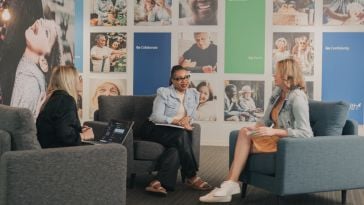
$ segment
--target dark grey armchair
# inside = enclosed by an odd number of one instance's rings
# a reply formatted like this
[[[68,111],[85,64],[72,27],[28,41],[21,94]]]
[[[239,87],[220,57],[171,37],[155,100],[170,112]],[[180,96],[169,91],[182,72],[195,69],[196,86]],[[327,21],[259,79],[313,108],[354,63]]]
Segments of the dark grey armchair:
[[[0,204],[13,205],[67,204],[126,204],[126,150],[124,146],[117,144],[59,148],[41,149],[36,136],[36,129],[32,114],[29,110],[20,108],[14,108],[0,104]]]
[[[310,121],[315,137],[311,138],[283,138],[278,141],[278,152],[267,154],[253,154],[249,157],[247,165],[240,178],[243,183],[242,196],[244,198],[248,184],[265,189],[279,196],[306,193],[320,192],[342,190],[342,203],[346,204],[346,190],[364,188],[364,162],[363,158],[364,154],[364,137],[358,136],[358,127],[355,121],[347,119],[348,104],[341,102],[329,102],[309,101]],[[230,165],[233,158],[236,140],[239,131],[232,131],[230,134]]]
[[[150,173],[155,170],[157,161],[164,150],[164,148],[161,144],[149,141],[142,140],[141,129],[142,124],[147,120],[151,113],[155,96],[100,96],[98,99],[99,107],[94,116],[94,121],[85,122],[85,124],[93,128],[95,135],[99,137],[104,133],[108,121],[112,119],[120,120],[133,121],[135,122],[133,129],[133,138],[127,139],[126,145],[128,152],[128,166],[129,186],[132,187],[136,174],[141,173],[141,174]],[[196,158],[197,163],[199,164],[200,148],[200,128],[199,124],[193,123],[194,128],[192,132],[193,135],[192,140],[192,148]]]

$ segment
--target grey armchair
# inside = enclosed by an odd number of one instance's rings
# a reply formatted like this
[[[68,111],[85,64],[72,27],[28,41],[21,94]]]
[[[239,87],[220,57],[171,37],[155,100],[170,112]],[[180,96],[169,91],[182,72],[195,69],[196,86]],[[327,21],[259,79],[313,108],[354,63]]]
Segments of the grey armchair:
[[[129,186],[132,187],[137,173],[150,173],[155,170],[157,161],[164,150],[164,148],[161,144],[154,142],[142,140],[141,131],[141,127],[150,115],[152,111],[153,103],[155,96],[100,96],[98,99],[99,107],[94,116],[94,121],[85,122],[85,124],[93,128],[95,136],[100,136],[104,133],[108,121],[112,119],[120,120],[133,121],[135,122],[133,129],[133,138],[127,139],[126,141],[126,145],[128,152],[128,166]],[[192,148],[196,158],[197,163],[199,164],[200,148],[200,125],[194,122],[192,134]]]
[[[348,104],[341,102],[334,103],[311,101],[309,102],[310,116],[310,121],[315,137],[298,139],[288,138],[282,138],[278,143],[278,150],[276,153],[260,154],[254,154],[250,155],[245,169],[240,178],[243,183],[242,193],[242,197],[246,196],[247,184],[262,188],[273,193],[278,196],[278,203],[281,196],[296,194],[342,190],[342,203],[346,204],[346,190],[364,188],[364,162],[363,158],[364,154],[364,137],[358,136],[358,127],[355,121],[347,119]],[[236,140],[239,131],[232,131],[230,134],[230,147],[229,151],[230,165],[233,158]]]
[[[12,205],[31,204],[118,204],[126,204],[126,150],[124,146],[117,144],[59,148],[41,149],[36,136],[36,129],[32,114],[29,110],[20,108],[14,108],[0,104],[0,152],[1,156],[0,161],[0,204]]]

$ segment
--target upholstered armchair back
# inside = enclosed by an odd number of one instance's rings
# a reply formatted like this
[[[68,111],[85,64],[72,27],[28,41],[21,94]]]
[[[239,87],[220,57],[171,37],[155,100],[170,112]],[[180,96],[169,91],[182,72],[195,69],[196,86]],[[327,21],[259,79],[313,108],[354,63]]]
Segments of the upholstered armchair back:
[[[354,121],[347,120],[348,116],[349,104],[345,102],[341,101],[333,102],[327,102],[310,100],[309,103],[310,123],[315,136],[327,136],[350,135],[357,135],[357,126]]]
[[[41,148],[36,135],[36,128],[33,116],[31,112],[27,109],[10,107],[5,105],[0,105],[0,133],[2,137],[0,147],[0,154],[7,151],[40,149]]]
[[[141,139],[141,126],[144,122],[150,116],[152,112],[153,102],[155,96],[100,96],[98,100],[99,104],[98,119],[94,120],[100,121],[107,122],[112,119],[121,120],[134,121],[135,123],[133,128],[134,134],[134,139]]]

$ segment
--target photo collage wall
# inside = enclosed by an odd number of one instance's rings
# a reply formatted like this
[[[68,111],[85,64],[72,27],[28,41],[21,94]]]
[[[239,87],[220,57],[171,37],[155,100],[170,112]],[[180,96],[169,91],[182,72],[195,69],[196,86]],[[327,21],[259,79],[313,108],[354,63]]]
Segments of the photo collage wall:
[[[359,89],[363,87],[364,62],[362,56],[364,52],[364,0],[246,0],[242,1],[230,0],[223,1],[213,0],[88,0],[35,0],[16,7],[18,0],[12,0],[9,5],[14,7],[14,12],[24,14],[8,28],[0,32],[0,103],[16,106],[22,104],[31,109],[35,118],[39,109],[39,104],[44,98],[52,67],[58,64],[65,65],[74,64],[83,76],[84,89],[79,98],[79,110],[83,120],[93,119],[93,113],[97,108],[96,100],[99,95],[154,95],[158,87],[168,87],[171,66],[179,64],[187,68],[191,73],[191,86],[197,89],[201,95],[197,117],[205,134],[227,136],[231,129],[239,128],[246,124],[256,122],[262,115],[274,87],[273,75],[275,62],[285,58],[293,58],[298,61],[305,76],[308,97],[312,99],[332,101],[343,100],[350,103],[350,117],[363,124],[363,113],[364,95]],[[48,42],[36,61],[31,61],[23,55],[24,49],[32,46],[25,43]],[[48,35],[31,38],[25,33],[54,24],[50,29]],[[36,79],[28,83],[27,78],[21,75],[22,70],[35,73]],[[220,130],[216,127],[222,123],[227,127]]]
[[[202,2],[194,0],[137,0],[133,1],[117,0],[93,0],[85,4],[90,13],[90,23],[88,28],[90,35],[90,57],[89,68],[93,78],[102,78],[106,82],[110,78],[117,76],[124,80],[125,94],[140,95],[153,95],[158,87],[167,86],[171,66],[178,64],[187,68],[192,73],[191,86],[199,90],[201,97],[197,120],[208,122],[256,122],[263,114],[265,105],[274,87],[273,75],[275,71],[274,66],[278,61],[287,58],[293,58],[299,62],[306,80],[307,95],[311,99],[333,100],[338,99],[348,100],[359,116],[355,117],[359,122],[363,121],[363,112],[360,104],[363,99],[354,102],[337,93],[332,98],[330,89],[326,89],[323,75],[335,65],[325,66],[324,57],[319,54],[326,52],[320,48],[325,42],[325,37],[330,35],[334,31],[364,31],[361,27],[364,14],[360,9],[364,6],[363,0],[278,0],[268,1],[264,0],[228,1],[207,0]],[[104,51],[97,50],[97,38],[105,41]],[[98,52],[104,56],[97,58]],[[91,107],[89,117],[93,116]]]

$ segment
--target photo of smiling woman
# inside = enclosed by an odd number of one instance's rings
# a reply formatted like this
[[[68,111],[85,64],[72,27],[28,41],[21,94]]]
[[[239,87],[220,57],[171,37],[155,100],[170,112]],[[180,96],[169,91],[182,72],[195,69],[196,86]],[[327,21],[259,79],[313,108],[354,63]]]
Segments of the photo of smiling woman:
[[[27,108],[32,111],[34,118],[36,118],[38,114],[40,106],[45,98],[46,82],[45,75],[48,71],[48,63],[46,59],[49,56],[55,56],[56,62],[54,63],[60,65],[61,55],[60,38],[60,27],[52,20],[41,19],[39,19],[25,31],[26,46],[25,50],[16,70],[16,76],[10,104],[11,106],[18,107]]]
[[[21,14],[19,15],[12,15],[3,40],[3,44],[0,44],[0,85],[2,90],[3,104],[10,105],[16,106],[29,108],[35,116],[39,98],[39,93],[44,92],[44,82],[48,83],[52,67],[60,65],[73,65],[75,56],[75,48],[74,44],[75,40],[75,6],[76,0],[61,1],[49,0],[33,0],[29,1],[17,0],[7,1],[12,14]],[[27,75],[26,82],[21,79]],[[27,83],[30,79],[33,83]],[[13,86],[17,80],[17,85]],[[33,90],[28,93],[28,89]],[[26,94],[22,96],[21,92]],[[82,69],[82,66],[77,67]],[[27,85],[22,87],[21,85]]]
[[[206,0],[202,1],[196,0],[180,0],[179,9],[179,25],[217,25],[217,16],[218,4],[218,0]]]
[[[216,95],[214,95],[213,87],[214,88],[216,88],[211,85],[211,82],[204,80],[195,80],[191,82],[191,87],[194,87],[200,94],[199,100],[199,104],[196,111],[196,120],[201,121],[216,121],[217,117],[216,110]]]

